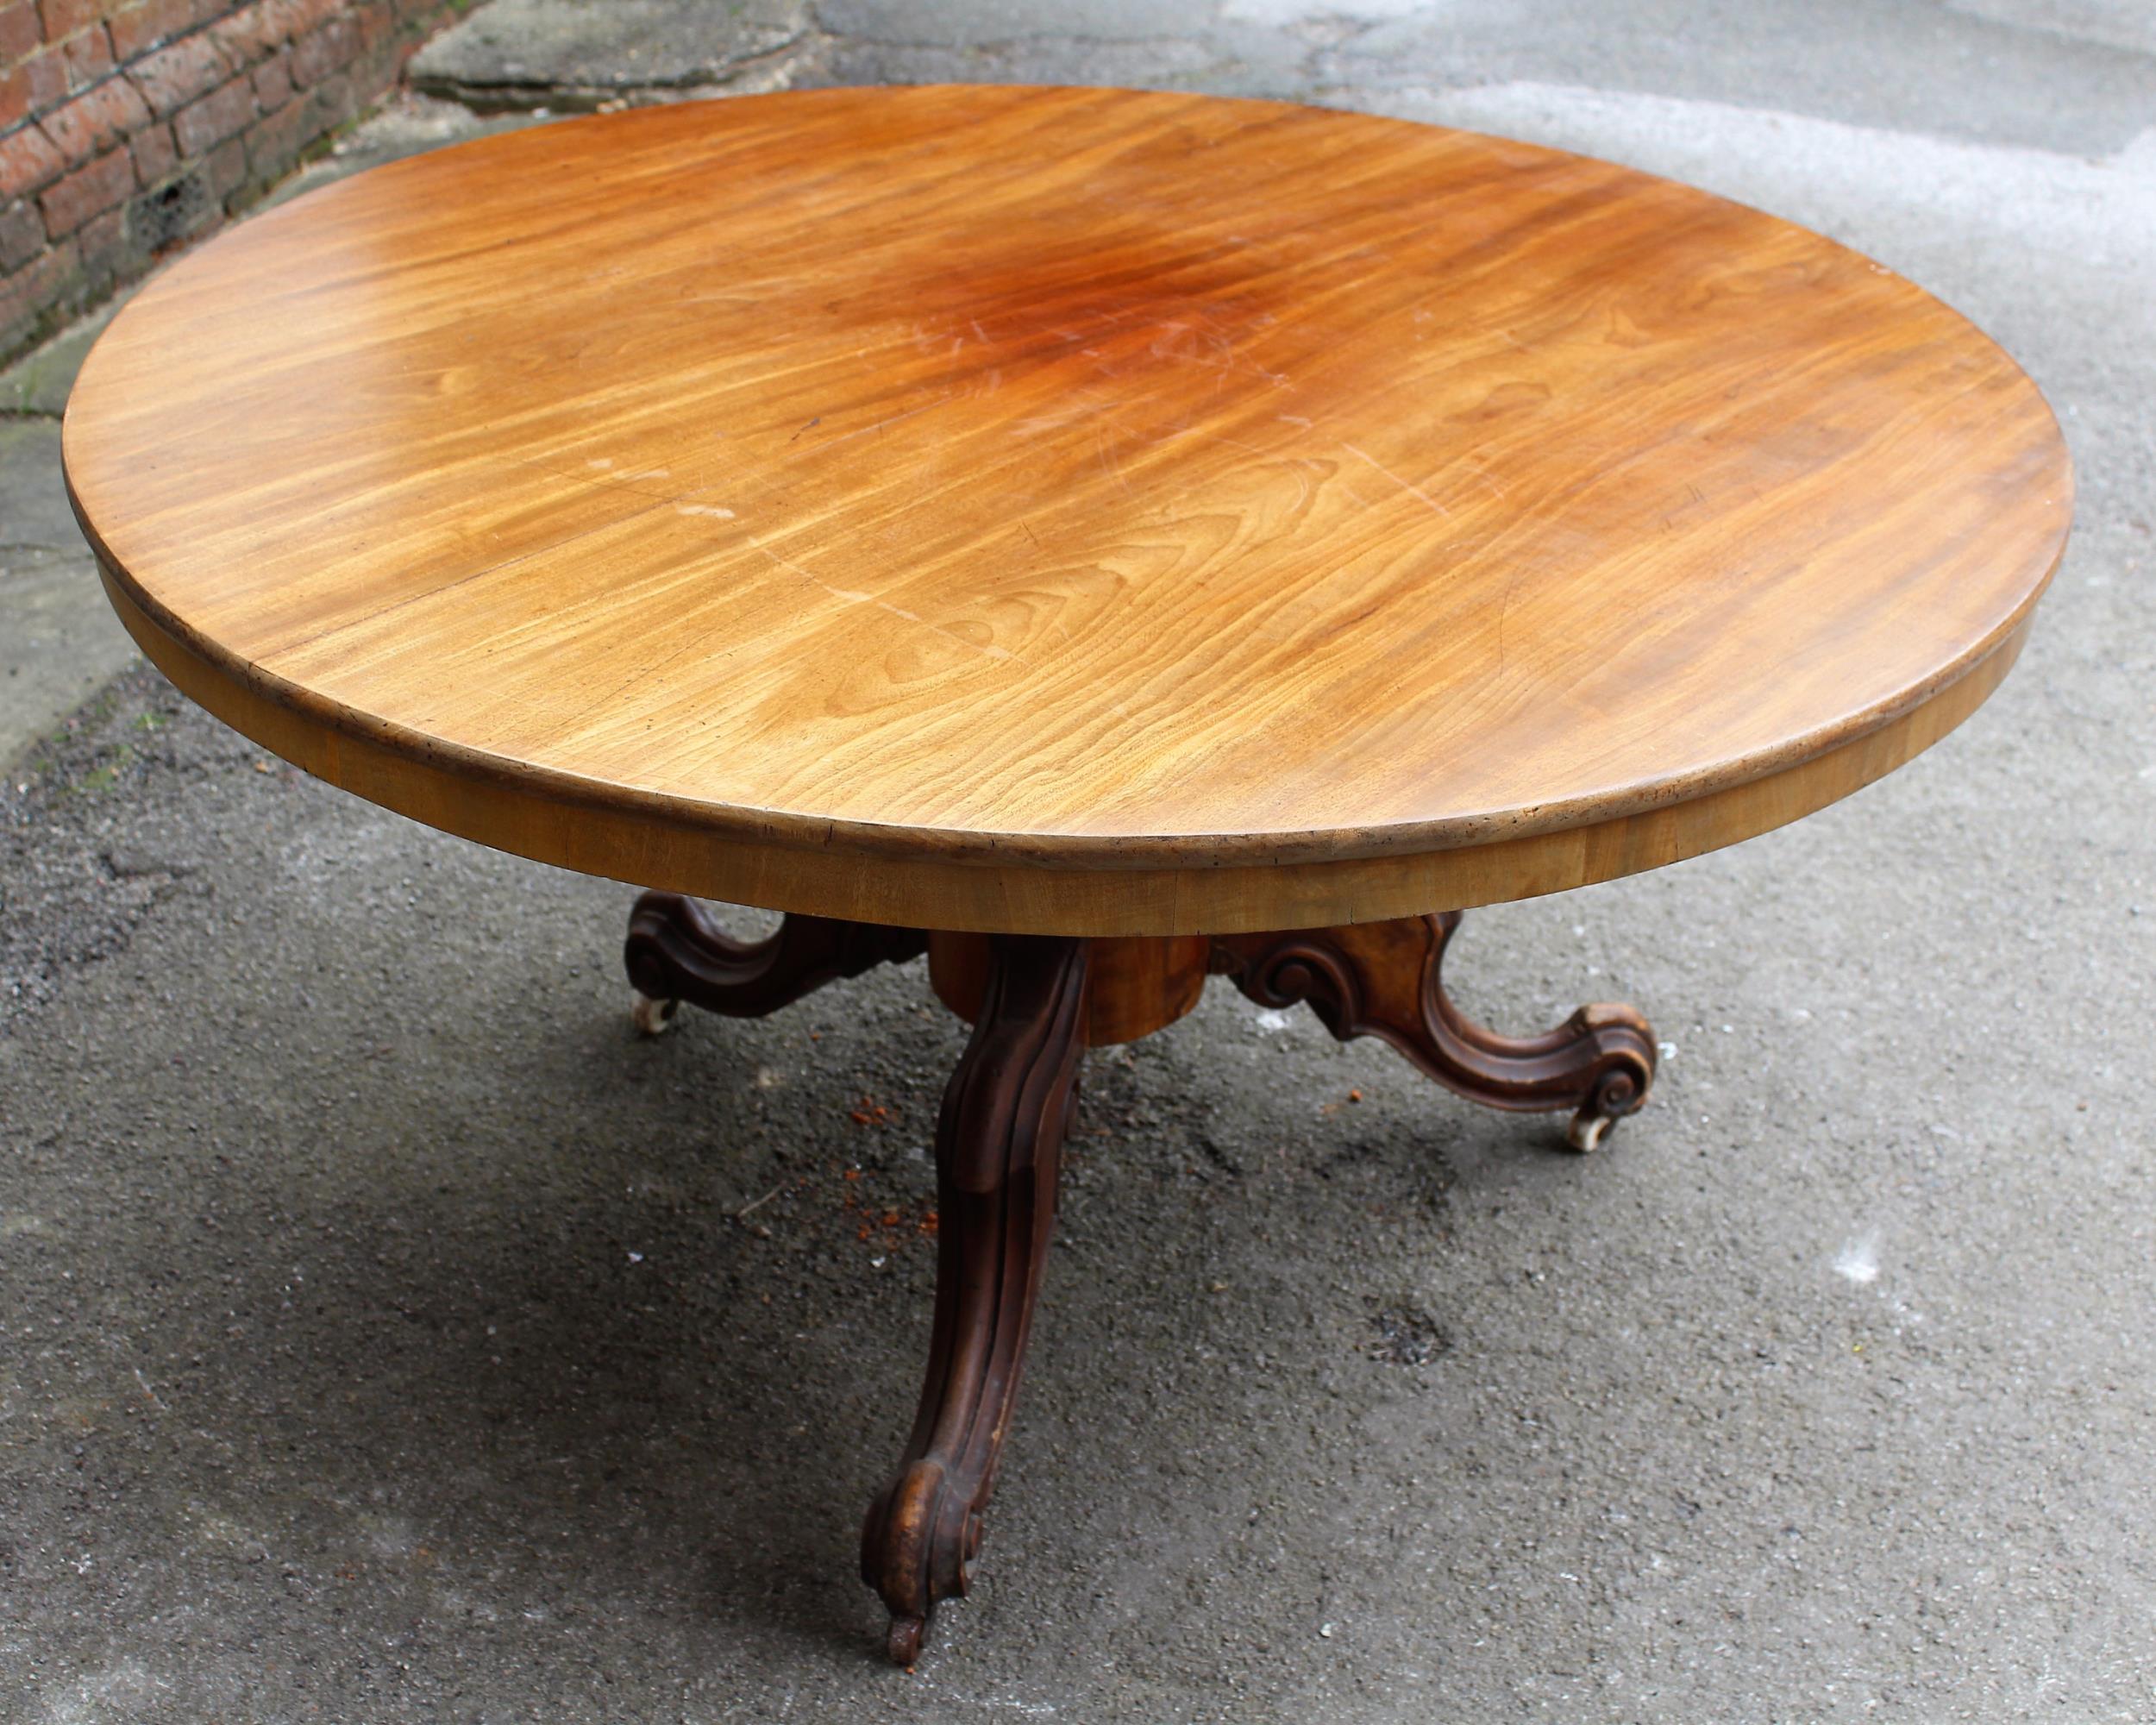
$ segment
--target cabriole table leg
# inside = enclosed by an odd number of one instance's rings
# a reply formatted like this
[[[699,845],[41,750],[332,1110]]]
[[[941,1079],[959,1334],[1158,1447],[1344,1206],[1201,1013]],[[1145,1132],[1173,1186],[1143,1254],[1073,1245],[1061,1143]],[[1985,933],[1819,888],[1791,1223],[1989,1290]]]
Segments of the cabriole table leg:
[[[912,1665],[937,1600],[966,1591],[1019,1375],[1031,1314],[1054,1224],[1060,1148],[1075,1107],[1086,1023],[1088,943],[1065,938],[993,936],[987,987],[971,1038],[944,1095],[937,1129],[938,1273],[929,1361],[914,1427],[897,1472],[870,1506],[862,1528],[862,1574],[892,1612],[887,1648],[895,1662]]]
[[[668,1028],[683,1001],[720,1014],[738,1017],[762,1017],[836,980],[858,975],[883,963],[903,963],[927,950],[926,935],[920,931],[802,915],[787,915],[779,929],[765,939],[746,943],[726,935],[694,900],[676,894],[649,891],[640,895],[632,912],[624,957],[632,987],[632,1018],[640,1032],[655,1036]]]
[[[1495,1033],[1462,1015],[1443,988],[1441,966],[1445,948],[1461,919],[1457,912],[1377,923],[1214,939],[1212,963],[1255,1002],[1276,1008],[1307,1001],[1338,1040],[1371,1034],[1388,1042],[1426,1073],[1465,1097],[1494,1107],[1519,1111],[1574,1111],[1566,1138],[1576,1151],[1594,1151],[1614,1121],[1643,1105],[1655,1074],[1658,1045],[1645,1018],[1626,1004],[1596,1004],[1581,1007],[1563,1025],[1538,1037],[1514,1038]]]

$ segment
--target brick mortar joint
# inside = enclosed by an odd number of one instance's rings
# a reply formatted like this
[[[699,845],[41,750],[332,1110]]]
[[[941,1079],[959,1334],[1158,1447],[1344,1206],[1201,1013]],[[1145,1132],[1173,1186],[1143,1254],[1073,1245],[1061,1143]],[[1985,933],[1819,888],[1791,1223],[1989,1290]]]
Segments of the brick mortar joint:
[[[248,9],[243,4],[154,41],[67,96],[0,131],[0,143],[32,132],[59,162],[7,206],[36,212],[55,187],[139,149],[142,140],[164,133],[171,166],[210,172],[223,159],[231,184],[214,185],[207,219],[178,237],[180,248],[191,248],[239,216],[278,179],[315,157],[354,116],[397,86],[411,48],[461,9],[457,0],[425,0],[413,7],[390,0],[348,0],[294,36],[278,35],[255,53],[254,41],[210,43],[223,73],[218,83],[169,114],[160,116],[134,72],[149,57],[207,35]],[[157,180],[46,243],[0,275],[0,303],[7,308],[6,327],[0,330],[0,363],[13,363],[70,319],[108,300],[115,290],[141,278],[154,258],[113,250],[122,210],[179,180],[160,169]],[[337,27],[354,31],[354,53],[339,56],[321,81],[269,109],[259,107],[252,120],[200,151],[172,151],[172,129],[181,115],[235,85],[249,86],[260,68],[289,58],[294,47]],[[45,123],[53,115],[116,81],[122,82],[152,110],[153,118],[117,133],[108,148],[78,155],[59,147]],[[348,101],[341,97],[326,128],[273,146],[262,160],[254,159],[257,135],[336,83],[358,78]]]
[[[0,129],[0,144],[21,133],[40,127],[44,120],[112,82],[123,81],[147,102],[149,98],[132,76],[134,70],[152,55],[210,34],[246,8],[237,4],[222,13],[150,41],[124,62],[116,59],[113,65],[78,89],[73,90],[60,99],[28,112],[20,119]],[[275,49],[231,69],[231,76],[244,76],[277,55]],[[391,9],[392,33],[400,34],[411,28],[409,21],[398,19],[393,5]],[[311,35],[342,18],[339,13],[304,34]],[[442,0],[442,10],[454,10],[454,0]],[[301,38],[291,38],[281,46],[288,48]]]

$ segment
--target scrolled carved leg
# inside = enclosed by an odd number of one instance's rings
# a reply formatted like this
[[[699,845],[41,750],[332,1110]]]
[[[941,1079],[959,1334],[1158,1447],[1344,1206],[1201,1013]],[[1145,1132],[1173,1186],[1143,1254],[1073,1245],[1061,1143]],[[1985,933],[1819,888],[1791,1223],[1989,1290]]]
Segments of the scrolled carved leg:
[[[1464,1018],[1443,989],[1441,969],[1444,950],[1460,921],[1458,912],[1374,924],[1214,939],[1213,963],[1254,1001],[1275,1008],[1307,1001],[1338,1040],[1372,1034],[1391,1044],[1428,1075],[1468,1098],[1497,1108],[1523,1111],[1574,1110],[1567,1141],[1582,1151],[1596,1149],[1613,1121],[1639,1108],[1653,1081],[1658,1046],[1645,1019],[1629,1005],[1583,1006],[1558,1028],[1529,1038],[1501,1036]]]
[[[1075,1101],[1087,1019],[1087,943],[1071,938],[993,936],[985,995],[969,1043],[944,1093],[936,1141],[939,1208],[937,1283],[929,1360],[914,1427],[897,1471],[868,1509],[862,1530],[862,1574],[892,1613],[887,1650],[899,1665],[912,1664],[937,1600],[966,1591],[1023,1361],[1030,1320],[1053,1226],[1060,1149]]]
[[[667,1029],[683,1001],[730,1017],[761,1017],[831,982],[857,975],[883,963],[902,963],[926,951],[926,935],[920,931],[791,914],[770,937],[746,943],[724,934],[694,900],[676,894],[653,891],[642,894],[632,911],[624,957],[634,993],[631,1013],[637,1030],[652,1036]]]

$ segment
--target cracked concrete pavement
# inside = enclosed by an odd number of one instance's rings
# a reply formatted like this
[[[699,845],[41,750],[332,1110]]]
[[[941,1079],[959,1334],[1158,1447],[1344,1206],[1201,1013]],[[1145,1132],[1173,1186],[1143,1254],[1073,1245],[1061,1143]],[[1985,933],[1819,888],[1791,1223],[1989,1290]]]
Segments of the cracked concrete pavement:
[[[1651,876],[1472,916],[1458,945],[1458,991],[1495,1022],[1536,1026],[1589,996],[1636,1000],[1671,1045],[1655,1104],[1593,1159],[1552,1153],[1548,1123],[1488,1115],[1435,1092],[1391,1056],[1219,993],[1168,1034],[1092,1061],[1058,1245],[975,1598],[955,1608],[913,1677],[875,1663],[879,1611],[849,1572],[856,1517],[901,1440],[926,1329],[928,1133],[959,1035],[912,967],[837,987],[763,1023],[696,1021],[655,1045],[628,1036],[617,956],[628,892],[461,844],[305,780],[191,709],[135,660],[107,617],[59,488],[56,428],[79,331],[0,381],[0,1720],[1055,1718],[1237,1721],[2155,1719],[2155,1168],[2145,1093],[2156,945],[2156,13],[2132,0],[1350,3],[832,0],[814,8],[494,0],[426,50],[403,97],[288,187],[546,110],[815,82],[961,77],[1163,84],[1313,99],[1535,138],[1687,178],[1847,239],[1965,309],[2027,364],[2057,405],[2081,473],[2078,536],[2020,668],[1966,728],[1899,775],[1789,831]]]

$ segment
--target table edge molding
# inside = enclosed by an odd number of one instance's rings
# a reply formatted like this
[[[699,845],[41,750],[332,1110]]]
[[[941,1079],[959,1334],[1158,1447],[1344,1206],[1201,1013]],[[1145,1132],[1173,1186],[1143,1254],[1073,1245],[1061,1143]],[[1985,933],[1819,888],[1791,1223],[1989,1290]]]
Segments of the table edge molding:
[[[147,657],[188,697],[258,744],[314,776],[423,823],[504,851],[586,874],[721,900],[854,920],[973,932],[1031,932],[1099,936],[1253,932],[1377,920],[1534,897],[1653,869],[1753,837],[1803,817],[1893,771],[1961,724],[2002,681],[2026,640],[2036,592],[2004,630],[1883,722],[1802,757],[1733,782],[1604,818],[1446,846],[1372,854],[1154,862],[1133,850],[1077,861],[899,847],[885,851],[825,825],[823,843],[779,831],[745,831],[685,818],[677,806],[529,768],[508,774],[500,762],[433,742],[372,734],[356,714],[342,724],[278,694],[275,678],[239,674],[150,609],[98,545],[100,576],[118,616]]]

